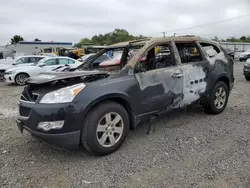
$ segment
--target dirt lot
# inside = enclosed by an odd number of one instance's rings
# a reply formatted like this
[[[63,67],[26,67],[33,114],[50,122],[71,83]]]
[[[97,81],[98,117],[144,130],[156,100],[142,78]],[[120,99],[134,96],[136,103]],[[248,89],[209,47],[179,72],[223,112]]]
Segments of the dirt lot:
[[[78,187],[150,187],[211,188],[227,188],[250,187],[250,96],[250,82],[245,81],[242,72],[243,64],[236,62],[235,69],[236,85],[230,96],[229,104],[223,114],[216,116],[206,115],[196,107],[188,108],[186,115],[183,111],[171,113],[157,119],[156,132],[150,135],[146,134],[147,124],[140,125],[136,131],[131,131],[128,138],[120,150],[108,156],[99,158],[90,156],[85,151],[60,151],[48,145],[33,138],[27,133],[23,135],[19,133],[14,120],[17,102],[22,87],[7,86],[1,82],[0,87],[0,183],[0,187]]]

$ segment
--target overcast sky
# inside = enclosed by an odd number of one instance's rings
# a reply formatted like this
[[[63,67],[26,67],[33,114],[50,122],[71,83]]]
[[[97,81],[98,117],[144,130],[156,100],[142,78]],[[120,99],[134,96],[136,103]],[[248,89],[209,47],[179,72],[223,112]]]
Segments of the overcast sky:
[[[215,36],[222,37],[250,35],[250,15],[239,19],[235,19],[230,21],[193,29],[181,30],[178,29],[187,28],[197,25],[238,17],[242,15],[250,14],[250,0],[149,0],[55,0],[2,0],[0,7],[0,44],[6,44],[10,42],[10,38],[16,34],[21,35],[25,40],[31,41],[38,37],[41,41],[77,42],[82,38],[90,37],[96,34],[102,34],[112,31],[116,28],[123,28],[135,35],[158,36],[162,36],[161,32],[176,30],[177,35],[190,34],[195,34],[207,37],[211,37]],[[173,35],[174,31],[166,34]]]

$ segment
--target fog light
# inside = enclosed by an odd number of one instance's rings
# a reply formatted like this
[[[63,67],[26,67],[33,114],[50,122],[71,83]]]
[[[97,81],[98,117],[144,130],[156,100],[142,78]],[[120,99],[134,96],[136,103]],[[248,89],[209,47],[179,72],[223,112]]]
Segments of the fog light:
[[[63,127],[64,123],[64,121],[53,121],[49,122],[42,122],[38,123],[38,124],[37,128],[40,129],[45,130],[43,131],[48,131],[52,129],[61,129]]]

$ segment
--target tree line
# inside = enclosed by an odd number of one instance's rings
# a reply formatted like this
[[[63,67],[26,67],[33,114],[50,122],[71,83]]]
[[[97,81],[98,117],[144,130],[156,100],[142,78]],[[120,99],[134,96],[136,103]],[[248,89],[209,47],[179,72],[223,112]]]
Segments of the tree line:
[[[81,39],[79,43],[75,44],[76,47],[80,47],[86,44],[101,45],[110,45],[115,43],[128,41],[133,40],[142,39],[147,37],[141,35],[137,36],[134,36],[124,29],[114,29],[114,31],[104,34],[95,35],[91,38],[85,38]]]
[[[86,44],[101,45],[110,45],[115,43],[128,41],[131,40],[136,40],[146,38],[146,37],[142,35],[136,36],[133,35],[124,29],[114,29],[114,31],[104,34],[94,35],[93,37],[89,38],[85,38],[81,39],[78,43],[74,44],[76,45],[74,46],[79,48]],[[223,42],[250,42],[250,36],[242,36],[238,38],[237,37],[233,37],[225,39],[219,39],[216,35],[213,39],[213,40]],[[19,41],[24,41],[24,39],[23,37],[19,35],[16,35],[11,38],[11,44],[15,44],[21,42]],[[37,38],[33,40],[36,41],[42,41]]]

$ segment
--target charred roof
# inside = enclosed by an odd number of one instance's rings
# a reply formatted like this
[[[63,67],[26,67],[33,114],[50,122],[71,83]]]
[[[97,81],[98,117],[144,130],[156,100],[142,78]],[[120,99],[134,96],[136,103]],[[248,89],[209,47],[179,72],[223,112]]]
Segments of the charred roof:
[[[140,45],[151,44],[161,42],[179,41],[199,41],[204,40],[201,37],[197,36],[190,36],[186,35],[188,36],[180,36],[162,37],[156,37],[148,38],[137,40],[133,40],[124,42],[120,42],[115,44],[110,45],[109,47],[121,47],[131,45]],[[208,39],[205,40],[208,41]]]

